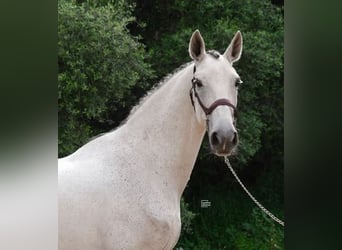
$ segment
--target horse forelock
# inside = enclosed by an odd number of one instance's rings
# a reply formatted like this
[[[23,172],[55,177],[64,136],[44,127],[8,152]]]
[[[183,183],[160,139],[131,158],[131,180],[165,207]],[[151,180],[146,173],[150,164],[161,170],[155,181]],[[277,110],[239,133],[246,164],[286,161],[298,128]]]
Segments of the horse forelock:
[[[219,52],[215,50],[210,50],[206,52],[208,53],[206,54],[208,54],[215,58],[216,59],[218,59],[219,58],[221,54]]]

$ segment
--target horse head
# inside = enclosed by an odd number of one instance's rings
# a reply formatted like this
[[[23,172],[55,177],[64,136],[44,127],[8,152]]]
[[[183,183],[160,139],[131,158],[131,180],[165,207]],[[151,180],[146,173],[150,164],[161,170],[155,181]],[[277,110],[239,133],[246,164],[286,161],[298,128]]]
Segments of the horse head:
[[[242,82],[237,72],[233,67],[233,63],[239,60],[242,52],[242,36],[239,30],[235,35],[223,55],[215,51],[206,51],[204,41],[199,31],[197,29],[192,35],[189,45],[189,52],[190,56],[194,61],[194,68],[192,82],[192,87],[190,93],[191,100],[194,107],[198,122],[207,127],[210,145],[212,152],[219,156],[226,156],[231,154],[237,146],[238,142],[238,133],[236,129],[235,124],[237,113],[236,109],[238,92],[238,87]]]

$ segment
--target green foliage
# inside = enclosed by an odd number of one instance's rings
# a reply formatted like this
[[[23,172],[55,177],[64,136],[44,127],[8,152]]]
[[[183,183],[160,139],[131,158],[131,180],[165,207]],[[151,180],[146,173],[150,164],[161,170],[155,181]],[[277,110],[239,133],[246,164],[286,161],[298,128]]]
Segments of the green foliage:
[[[222,186],[213,186],[208,183],[204,185],[203,190],[198,196],[192,195],[191,205],[191,210],[197,214],[192,223],[192,233],[183,232],[176,248],[182,248],[186,250],[199,249],[229,249],[254,250],[284,249],[284,232],[282,227],[274,222],[259,209],[255,205],[242,191],[240,187],[235,185],[228,189],[223,189]],[[275,185],[270,180],[274,173],[270,172],[261,178],[262,186],[253,188],[254,195],[279,218],[284,218],[281,208],[281,198],[282,193],[277,189],[281,188],[281,183],[278,178]],[[199,207],[200,201],[204,197],[209,199],[212,205],[208,208],[203,208]],[[270,194],[268,186],[275,187],[275,191]],[[267,188],[268,192],[266,194],[264,188]]]
[[[134,89],[143,89],[146,85],[144,79],[152,74],[150,68],[144,61],[144,47],[138,42],[138,38],[130,35],[126,26],[134,20],[130,13],[130,7],[123,1],[115,1],[115,3],[102,6],[89,2],[78,4],[72,1],[61,0],[58,5],[58,62],[59,66],[58,83],[59,117],[59,152],[60,156],[70,153],[87,141],[92,136],[119,123],[124,118],[112,113],[127,110],[136,102],[137,97],[131,94]]]
[[[284,241],[283,228],[271,221],[272,220],[268,217],[257,208],[254,208],[248,222],[244,222],[238,229],[231,227],[228,228],[227,232],[231,239],[233,239],[233,243],[237,249],[246,250],[269,250],[284,249]]]
[[[182,224],[181,233],[182,234],[186,233],[191,234],[192,232],[191,224],[196,215],[196,214],[189,210],[189,205],[185,202],[183,198],[182,197],[180,205],[181,209],[181,220]]]

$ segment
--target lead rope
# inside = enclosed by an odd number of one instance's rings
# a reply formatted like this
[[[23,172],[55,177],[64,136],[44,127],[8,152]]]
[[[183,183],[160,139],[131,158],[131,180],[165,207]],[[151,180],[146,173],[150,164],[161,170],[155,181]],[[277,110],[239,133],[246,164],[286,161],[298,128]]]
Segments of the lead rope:
[[[272,219],[279,224],[284,227],[284,222],[278,218],[274,215],[262,205],[256,199],[247,189],[241,181],[235,172],[231,165],[227,156],[225,156],[224,159],[226,164],[238,182],[247,194],[262,211],[266,214]]]

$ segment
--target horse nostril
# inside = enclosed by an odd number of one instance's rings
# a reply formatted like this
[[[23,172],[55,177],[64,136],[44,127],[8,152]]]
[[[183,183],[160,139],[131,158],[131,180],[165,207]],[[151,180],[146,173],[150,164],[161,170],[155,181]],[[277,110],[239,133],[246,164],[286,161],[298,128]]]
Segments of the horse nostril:
[[[218,137],[218,136],[217,132],[213,132],[211,138],[212,145],[215,145],[213,146],[218,145],[219,145],[220,141]]]
[[[232,142],[235,146],[236,145],[238,140],[237,132],[234,132],[234,136]]]

